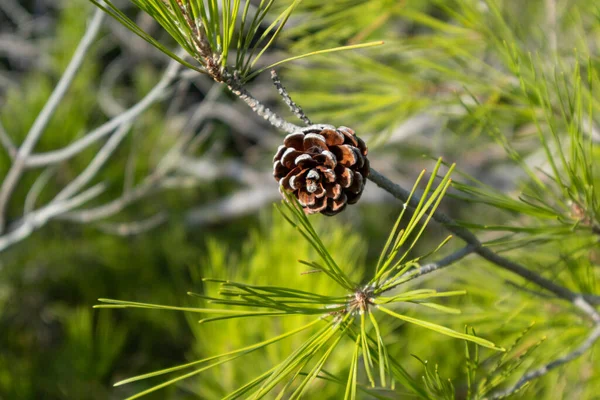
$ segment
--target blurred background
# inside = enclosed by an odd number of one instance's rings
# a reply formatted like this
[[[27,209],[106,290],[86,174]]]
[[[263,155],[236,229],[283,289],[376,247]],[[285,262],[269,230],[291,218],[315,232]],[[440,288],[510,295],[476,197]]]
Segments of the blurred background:
[[[283,136],[208,77],[177,67],[164,55],[107,16],[101,16],[87,0],[0,0],[0,132],[4,149],[0,154],[0,176],[5,184],[19,145],[27,138],[87,31],[89,42],[79,68],[44,129],[2,210],[4,218],[0,236],[0,399],[121,399],[149,386],[146,382],[112,388],[120,379],[193,360],[270,337],[271,333],[303,321],[198,325],[196,316],[162,311],[91,309],[99,297],[185,306],[198,305],[185,292],[204,290],[200,278],[207,276],[314,289],[327,283],[320,277],[302,275],[298,260],[316,256],[302,238],[272,209],[280,197],[271,173],[271,159]],[[541,70],[568,69],[580,58],[591,56],[590,70],[597,70],[600,27],[594,2],[539,0],[516,2],[393,0],[305,0],[294,12],[277,44],[260,62],[266,65],[290,55],[364,41],[385,40],[384,46],[302,60],[277,69],[284,84],[313,121],[351,127],[369,143],[371,165],[404,187],[410,187],[423,167],[431,169],[437,156],[457,163],[460,171],[511,195],[517,192],[528,175],[508,156],[500,136],[512,143],[530,166],[544,164],[533,120],[523,105],[525,101],[505,40],[532,54]],[[429,287],[453,290],[476,287],[456,303],[465,311],[461,318],[435,315],[436,321],[461,330],[468,323],[503,346],[535,321],[530,344],[549,336],[540,355],[522,367],[553,358],[587,329],[579,317],[560,314],[562,303],[539,304],[539,297],[510,283],[512,278],[472,258],[430,279]],[[316,215],[314,219],[336,259],[359,279],[373,264],[402,205],[369,182],[361,201],[334,219]],[[454,379],[458,398],[464,398],[464,344],[430,333],[397,324],[387,327],[397,359],[417,376],[423,368],[410,354],[439,363],[443,376]],[[201,375],[148,398],[220,398],[285,356],[300,342],[291,341],[269,352]],[[596,398],[600,377],[592,358],[585,357],[539,381],[524,398]],[[505,221],[506,215],[447,196],[440,208],[459,220],[491,224]],[[248,84],[251,93],[292,121],[266,72]],[[575,261],[590,292],[597,291],[599,253],[588,245]],[[122,9],[163,43],[174,45],[153,20],[122,0]],[[530,264],[539,270],[570,251],[554,246]],[[419,246],[424,253],[446,237],[442,228],[432,225]],[[312,398],[339,398],[339,388],[332,384],[316,388]],[[594,117],[588,134],[597,142],[600,138]],[[336,369],[344,372],[346,355],[340,354]],[[513,255],[527,261],[528,254],[517,249]],[[480,121],[494,120],[494,130]],[[560,244],[577,248],[581,241]],[[289,3],[280,1],[275,8],[280,10]],[[498,234],[484,232],[490,240]]]

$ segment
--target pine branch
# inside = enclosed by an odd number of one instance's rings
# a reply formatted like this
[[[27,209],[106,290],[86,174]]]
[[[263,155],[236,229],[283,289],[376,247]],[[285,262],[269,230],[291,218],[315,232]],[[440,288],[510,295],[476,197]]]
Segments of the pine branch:
[[[595,342],[600,338],[600,315],[592,305],[600,305],[600,296],[576,293],[528,269],[524,266],[497,254],[487,247],[483,246],[479,239],[469,230],[460,226],[448,216],[436,209],[431,216],[437,222],[443,225],[451,232],[465,241],[468,245],[440,261],[420,267],[414,275],[409,275],[408,280],[433,272],[450,265],[470,254],[475,253],[499,267],[514,273],[534,283],[561,298],[570,302],[577,308],[584,312],[594,323],[594,327],[585,342],[574,351],[563,357],[559,358],[544,366],[525,375],[511,388],[495,396],[494,399],[503,398],[515,392],[528,382],[546,374],[553,369],[579,357],[592,347]],[[239,85],[236,90],[229,85],[230,89],[246,102],[253,110],[266,119],[273,125],[290,133],[299,127],[290,124],[261,104]],[[368,179],[413,209],[419,205],[420,198],[411,196],[411,192],[394,183],[371,167]],[[407,281],[400,277],[401,282]]]
[[[574,292],[547,279],[528,269],[522,265],[501,256],[497,254],[487,247],[484,247],[477,237],[469,230],[459,226],[455,221],[440,211],[433,212],[433,219],[437,222],[443,225],[451,232],[462,239],[468,244],[473,246],[473,251],[488,261],[501,268],[512,272],[528,280],[553,293],[557,296],[573,303],[577,299],[582,297],[588,302],[595,305],[600,304],[600,296],[592,295],[582,295]],[[388,178],[371,168],[370,172],[369,179],[395,197],[404,202],[409,198],[410,192],[389,180]],[[408,204],[409,207],[414,208],[418,203],[418,198],[412,197]]]
[[[403,275],[399,280],[398,285],[417,278],[424,275],[434,272],[451,265],[459,261],[465,257],[471,254],[475,251],[475,246],[469,243],[468,245],[445,257],[438,261],[426,264],[413,271],[410,271]],[[396,287],[397,285],[395,285],[388,290],[390,290]]]
[[[541,276],[521,265],[498,255],[483,245],[472,232],[459,226],[449,217],[438,211],[434,211],[433,219],[442,224],[450,231],[468,243],[466,247],[437,262],[420,268],[414,278],[432,272],[449,265],[469,254],[474,252],[501,268],[511,271],[553,293],[560,298],[568,301],[587,315],[594,323],[594,327],[584,342],[576,349],[568,354],[524,375],[514,386],[493,396],[493,400],[504,398],[517,391],[529,382],[548,373],[553,369],[576,359],[589,350],[600,338],[600,313],[590,304],[600,304],[600,296],[578,294]],[[413,208],[418,204],[419,200],[413,196],[409,198],[410,192],[395,184],[378,172],[371,169],[369,179],[402,201],[408,202],[407,206]]]
[[[462,239],[470,246],[468,250],[462,249],[466,252],[459,259],[473,252],[497,266],[514,273],[553,293],[558,297],[576,304],[577,299],[582,298],[587,303],[596,305],[600,304],[600,296],[576,293],[542,276],[520,264],[499,255],[483,245],[471,231],[458,225],[455,221],[440,211],[435,211],[432,216],[435,221],[443,225],[451,232]],[[233,78],[226,79],[229,89],[248,104],[254,112],[266,119],[274,126],[289,133],[295,132],[301,128],[284,120],[284,119],[262,104],[248,92],[238,80]],[[371,168],[368,179],[398,199],[404,202],[410,199],[407,205],[412,208],[418,207],[419,200],[416,196],[411,197],[409,191],[392,182],[388,178]],[[422,271],[421,275],[432,272],[439,268],[432,267]],[[454,262],[458,260],[449,259],[448,262]],[[445,267],[450,264],[440,264]]]

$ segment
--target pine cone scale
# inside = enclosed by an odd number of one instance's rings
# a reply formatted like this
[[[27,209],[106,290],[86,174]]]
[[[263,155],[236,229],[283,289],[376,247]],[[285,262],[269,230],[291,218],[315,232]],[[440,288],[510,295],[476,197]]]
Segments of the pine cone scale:
[[[282,164],[280,160],[278,160],[274,162],[273,171],[274,176],[286,176],[290,171],[290,169],[286,167]]]
[[[318,134],[314,133],[308,133],[304,138],[303,143],[304,151],[311,153],[319,154],[321,151],[328,150],[328,145],[327,147],[326,141],[324,137]]]
[[[334,199],[338,199],[342,193],[342,188],[339,184],[335,184],[333,185],[327,185],[326,188],[326,197]]]
[[[329,129],[324,129],[321,133],[325,139],[328,146],[336,146],[340,145],[344,143],[344,136],[342,133]]]
[[[281,161],[284,166],[291,169],[298,165],[296,159],[301,156],[306,155],[301,151],[297,150],[293,148],[288,148],[283,154],[281,157]]]
[[[322,152],[314,157],[315,161],[327,167],[332,169],[336,167],[337,163],[337,159],[335,155],[330,151],[327,150]]]
[[[284,146],[287,148],[293,148],[297,150],[302,151],[304,148],[303,143],[304,135],[301,133],[294,133],[287,135],[284,139]]]
[[[321,173],[321,175],[326,179],[324,180],[331,183],[336,181],[336,175],[334,171],[332,169],[322,165],[318,165],[317,168]]]
[[[281,158],[287,149],[288,148],[284,145],[280,145],[278,148],[276,153],[273,159],[273,162],[275,162],[281,159]]]
[[[338,179],[339,184],[343,187],[346,188],[350,187],[350,186],[354,180],[354,178],[353,180],[354,174],[351,169],[341,166],[340,166],[337,173]]]

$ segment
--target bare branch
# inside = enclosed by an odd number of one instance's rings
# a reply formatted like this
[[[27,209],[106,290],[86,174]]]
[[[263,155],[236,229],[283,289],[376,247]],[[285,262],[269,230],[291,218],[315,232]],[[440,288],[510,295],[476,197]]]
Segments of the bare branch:
[[[71,197],[91,181],[108,159],[113,153],[130,130],[132,123],[130,122],[126,122],[112,135],[102,148],[95,156],[86,168],[57,195],[53,201],[54,202],[66,200],[66,199]]]
[[[121,211],[131,204],[152,192],[157,186],[158,179],[155,177],[148,177],[139,185],[130,191],[125,193],[120,197],[100,206],[87,209],[74,211],[62,215],[60,219],[82,223],[90,222],[109,217]]]
[[[256,122],[246,114],[231,104],[220,103],[218,107],[214,107],[204,106],[201,104],[197,112],[194,116],[194,122],[199,118],[205,119],[212,118],[225,122],[234,130],[266,147],[271,147],[280,141],[280,139],[271,134],[272,133],[261,124]]]
[[[182,156],[178,161],[178,170],[194,176],[199,179],[208,180],[227,178],[243,183],[250,184],[264,184],[267,182],[271,183],[272,177],[272,173],[261,173],[254,171],[247,165],[237,161],[216,162],[215,160],[205,159],[198,159]]]
[[[185,221],[188,226],[198,226],[238,217],[252,213],[281,197],[275,185],[270,185],[266,186],[261,186],[250,189],[237,192],[228,197],[190,211],[185,215]]]
[[[35,208],[35,204],[39,196],[50,179],[56,171],[56,167],[48,167],[39,175],[32,185],[26,196],[24,204],[24,214],[25,216],[33,212]]]
[[[97,196],[105,190],[104,184],[99,184],[66,201],[57,203],[51,204],[29,214],[15,224],[15,228],[10,229],[8,233],[0,237],[0,252],[14,244],[24,239],[41,226],[45,225],[48,221],[59,216],[84,204]]]
[[[46,63],[45,57],[41,53],[40,49],[24,38],[14,34],[2,34],[0,37],[0,54],[7,57],[12,61],[17,61],[20,63],[25,63],[28,65],[45,65]]]
[[[161,211],[143,220],[124,223],[110,223],[106,222],[98,225],[98,229],[106,233],[127,237],[128,236],[135,236],[153,229],[165,223],[168,219],[168,213]]]
[[[31,20],[31,16],[24,7],[20,5],[18,1],[12,0],[3,0],[0,4],[0,8],[8,17],[14,21],[16,25],[20,25],[26,22]]]
[[[58,83],[42,110],[34,122],[23,143],[18,150],[13,163],[2,184],[0,191],[0,232],[4,232],[6,207],[14,189],[18,183],[26,164],[26,160],[37,143],[49,121],[72,82],[88,51],[100,29],[105,14],[102,10],[97,9],[83,37],[78,45],[72,58],[64,73]]]
[[[141,100],[136,104],[123,113],[113,118],[97,128],[91,131],[80,139],[61,149],[42,153],[32,154],[26,161],[26,167],[35,167],[44,166],[61,162],[70,158],[78,154],[83,150],[97,141],[101,139],[123,124],[133,120],[146,110],[153,104],[167,94],[167,88],[177,76],[181,65],[177,61],[172,61],[167,68],[163,76],[156,86]]]
[[[104,113],[112,118],[126,111],[126,107],[119,103],[112,93],[111,90],[115,87],[120,76],[124,73],[131,62],[126,56],[121,55],[107,65],[104,70],[100,80],[97,97],[98,99],[98,104]]]

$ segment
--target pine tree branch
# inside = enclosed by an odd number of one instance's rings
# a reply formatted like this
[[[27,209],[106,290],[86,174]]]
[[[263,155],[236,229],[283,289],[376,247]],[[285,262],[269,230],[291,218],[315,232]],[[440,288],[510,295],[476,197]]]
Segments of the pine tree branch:
[[[429,263],[422,266],[415,271],[407,272],[405,278],[402,278],[404,282],[415,279],[421,276],[437,271],[441,269],[449,266],[459,261],[465,257],[475,252],[476,246],[469,243],[468,245],[441,259],[435,262]]]
[[[513,394],[529,382],[548,373],[553,369],[576,359],[588,351],[600,338],[600,314],[592,305],[600,304],[600,296],[578,294],[547,279],[519,264],[500,256],[482,244],[472,232],[459,226],[451,218],[436,210],[432,216],[434,220],[442,224],[450,231],[468,243],[466,247],[435,263],[423,266],[415,276],[420,276],[437,270],[452,263],[473,252],[503,269],[511,271],[553,293],[557,296],[570,302],[576,307],[585,313],[594,323],[594,327],[584,342],[572,352],[522,376],[514,386],[502,392],[495,394],[491,399],[501,399]],[[375,170],[371,169],[369,179],[380,187],[404,202],[408,202],[408,206],[413,208],[418,205],[418,199],[409,196],[410,192],[395,184]]]
[[[525,375],[511,388],[494,396],[493,400],[503,398],[517,391],[530,381],[546,374],[553,369],[569,362],[579,357],[589,350],[600,337],[600,314],[592,305],[600,305],[600,296],[576,293],[532,271],[520,264],[499,255],[483,245],[477,237],[469,230],[460,226],[448,216],[436,209],[431,216],[437,222],[443,225],[451,232],[467,243],[465,247],[437,262],[425,265],[414,272],[409,272],[408,280],[430,273],[453,264],[471,253],[475,253],[499,267],[514,273],[550,292],[560,298],[568,301],[587,315],[594,323],[594,327],[586,340],[577,349],[563,357],[557,359]],[[250,106],[254,112],[262,116],[274,126],[289,133],[294,132],[300,128],[284,120],[251,96],[237,80],[233,79],[227,82],[230,89]],[[410,195],[409,191],[394,183],[382,174],[371,168],[368,179],[413,209],[419,205],[419,199]],[[399,279],[399,284],[407,281],[406,276]],[[394,289],[392,285],[388,290]]]
[[[499,267],[512,272],[524,278],[553,293],[560,298],[574,303],[579,298],[583,298],[585,302],[596,305],[600,304],[600,296],[576,293],[530,270],[524,266],[499,255],[483,245],[471,231],[458,225],[455,221],[440,211],[435,211],[432,216],[435,221],[443,225],[451,232],[471,246],[469,253],[474,252]],[[275,127],[290,133],[296,132],[302,128],[288,122],[261,103],[248,92],[234,75],[227,74],[225,80],[230,90],[250,106],[253,111],[267,120]],[[418,206],[419,200],[414,195],[411,199],[409,191],[392,182],[388,178],[371,168],[368,179],[398,199],[406,203],[410,197],[409,205],[412,209]],[[432,272],[438,269],[433,268],[421,274]]]
[[[383,292],[387,292],[395,288],[400,285],[424,275],[434,272],[451,265],[471,254],[475,251],[475,246],[470,244],[441,259],[435,262],[426,264],[417,269],[407,272],[398,278],[396,279],[397,283],[391,281],[383,283],[387,286],[393,284]]]
[[[473,251],[485,259],[491,262],[501,268],[512,272],[528,280],[553,293],[557,296],[573,303],[579,298],[582,297],[588,302],[595,305],[600,304],[600,296],[592,295],[581,295],[561,286],[515,262],[501,256],[484,246],[474,234],[469,230],[459,226],[455,221],[440,211],[435,211],[432,216],[435,221],[443,225],[450,231],[470,245],[474,246]],[[389,180],[388,178],[371,168],[369,176],[369,179],[401,201],[406,202],[410,198],[409,206],[413,208],[418,205],[418,199],[410,196],[410,192]]]

